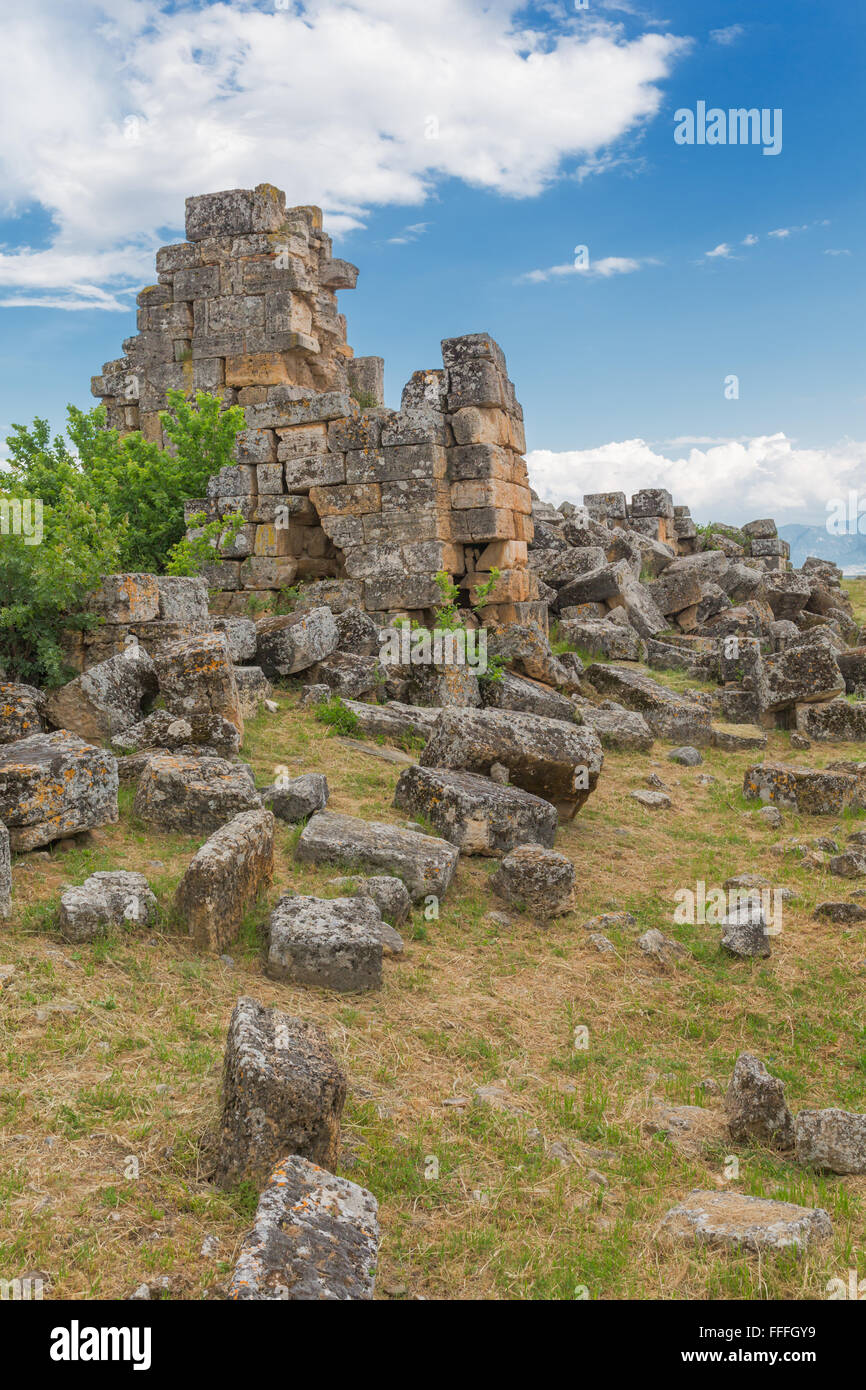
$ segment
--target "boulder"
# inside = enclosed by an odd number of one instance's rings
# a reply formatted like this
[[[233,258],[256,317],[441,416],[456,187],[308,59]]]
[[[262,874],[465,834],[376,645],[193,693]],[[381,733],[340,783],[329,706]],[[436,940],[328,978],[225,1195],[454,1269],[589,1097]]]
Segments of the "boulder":
[[[681,740],[698,747],[709,745],[712,737],[710,712],[705,708],[671,691],[641,672],[618,666],[607,666],[596,663],[587,668],[587,677],[596,690],[614,697],[626,707],[641,713],[655,736],[675,740]]]
[[[120,624],[150,622],[160,617],[160,591],[157,577],[147,573],[122,573],[105,576],[99,589],[88,596],[86,606],[88,611],[101,617],[106,624]]]
[[[211,757],[193,758],[177,754],[155,754],[143,767],[133,806],[134,814],[160,829],[196,833],[217,830],[242,812],[260,808],[261,800],[255,788],[252,772],[248,765]]]
[[[44,722],[43,718],[45,702],[42,692],[36,688],[27,684],[0,682],[0,744],[17,741],[44,730]]]
[[[228,1299],[251,1301],[367,1301],[373,1298],[379,1237],[376,1199],[363,1188],[297,1156],[287,1157],[276,1167],[259,1199],[253,1230],[245,1237],[227,1292]]]
[[[546,847],[525,844],[516,848],[503,859],[490,881],[492,891],[509,903],[526,909],[536,918],[547,919],[567,912],[571,909],[575,875],[574,865],[563,855]]]
[[[406,740],[425,740],[433,730],[441,713],[439,708],[421,708],[392,700],[383,705],[367,704],[346,699],[344,704],[355,716],[363,732],[374,737],[382,737],[398,742]]]
[[[484,709],[442,712],[426,744],[420,760],[423,766],[450,768],[487,775],[495,762],[509,768],[510,783],[554,803],[564,816],[572,817],[595,788],[603,761],[602,745],[594,731],[571,723],[517,712]]]
[[[517,711],[570,722],[574,721],[575,707],[570,699],[547,686],[522,676],[517,676],[508,671],[503,671],[498,679],[479,681],[481,702],[485,707]]]
[[[711,726],[713,746],[728,751],[734,751],[764,748],[767,743],[767,733],[755,724],[733,724],[714,721]]]
[[[312,773],[293,778],[283,777],[260,792],[263,804],[271,809],[277,818],[288,823],[296,823],[324,810],[328,802],[329,792],[325,774]]]
[[[743,1053],[738,1057],[725,1099],[725,1107],[732,1138],[737,1142],[755,1142],[782,1149],[792,1148],[794,1138],[794,1126],[791,1114],[785,1101],[784,1084],[768,1072],[765,1064],[751,1054]]]
[[[662,791],[638,789],[629,793],[629,797],[648,809],[654,810],[669,809],[672,803],[669,795]]]
[[[839,815],[849,809],[856,810],[866,806],[866,768],[861,772],[807,769],[769,763],[751,765],[744,774],[743,795],[746,799],[758,800],[812,815]]]
[[[415,815],[423,815],[442,836],[466,854],[497,856],[506,854],[520,844],[536,844],[552,847],[558,822],[557,809],[543,799],[513,786],[501,785],[487,777],[465,772],[412,765],[402,772],[396,786],[394,805]]]
[[[274,862],[274,816],[269,810],[257,809],[240,813],[209,837],[197,852],[185,871],[176,889],[174,903],[198,949],[216,953],[223,953],[240,932],[245,912],[268,887],[273,876]]]
[[[380,626],[365,612],[358,608],[348,608],[336,615],[336,625],[338,633],[338,649],[343,652],[364,656],[378,656],[380,649]]]
[[[208,589],[206,580],[202,577],[196,576],[189,577],[185,576],[160,575],[155,578],[159,594],[159,618],[184,624],[190,624],[208,620]]]
[[[668,755],[668,760],[681,765],[691,767],[699,765],[703,762],[703,758],[699,750],[693,747],[687,745],[672,750]]]
[[[122,653],[95,665],[62,687],[49,691],[45,699],[45,712],[51,724],[92,742],[108,741],[140,719],[142,702],[145,697],[156,693],[157,681],[154,664],[143,648],[135,644]]]
[[[61,838],[118,821],[118,780],[117,761],[111,754],[62,730],[52,733],[35,735],[0,747],[0,821],[8,827],[12,851],[19,852],[36,848]]]
[[[866,702],[851,703],[843,698],[836,698],[823,703],[799,704],[796,709],[797,731],[807,738],[825,742],[866,742]]]
[[[135,751],[159,750],[183,753],[193,756],[207,755],[228,758],[237,754],[240,746],[240,735],[236,726],[221,715],[209,714],[193,714],[181,718],[166,709],[154,710],[143,720],[115,736],[114,741],[120,749]]]
[[[722,932],[721,946],[731,954],[742,958],[751,957],[769,957],[771,953],[766,921],[762,906],[750,898],[745,901],[739,901],[732,911],[722,919]]]
[[[168,711],[184,717],[197,714],[220,715],[235,726],[243,738],[243,722],[236,679],[225,634],[212,632],[193,636],[168,644],[157,657],[155,663],[161,693]]]
[[[413,901],[418,901],[429,895],[444,896],[455,872],[459,852],[453,845],[441,839],[378,822],[370,822],[351,816],[324,811],[317,814],[310,820],[301,835],[295,849],[296,858],[303,862],[324,863],[330,862],[399,876],[404,882]]]
[[[411,900],[402,879],[388,875],[372,875],[374,876],[340,877],[329,880],[330,885],[340,890],[340,896],[359,896],[371,898],[383,918],[388,920],[393,926],[400,926],[408,920],[411,907]]]
[[[305,670],[328,657],[339,645],[339,631],[331,608],[322,606],[284,616],[273,616],[260,619],[257,624],[257,662],[269,678],[284,677]]]
[[[268,951],[265,970],[269,978],[338,991],[362,992],[380,988],[382,976],[382,941],[378,926],[382,917],[372,899],[361,896],[327,899],[289,894],[280,899],[270,916],[267,929]]]
[[[296,1154],[316,1164],[335,1168],[339,1160],[341,1115],[347,1092],[347,1078],[334,1058],[323,1031],[311,1022],[299,1020],[275,1008],[267,1008],[253,998],[239,998],[230,1020],[223,1067],[222,1108],[215,1182],[226,1189],[245,1179],[259,1184],[266,1178],[281,1154]]]
[[[492,657],[500,658],[505,665],[521,674],[554,687],[571,688],[574,680],[551,651],[549,640],[545,632],[533,623],[514,623],[487,633],[487,648],[488,660]]]
[[[770,712],[781,710],[793,704],[829,700],[845,692],[845,680],[837,664],[834,652],[824,644],[812,644],[805,647],[789,647],[782,651],[765,656],[763,664],[767,690],[766,707]]]
[[[737,1251],[746,1250],[760,1253],[770,1250],[789,1250],[798,1254],[832,1236],[832,1221],[823,1208],[808,1208],[791,1203],[746,1195],[737,1191],[694,1190],[665,1216],[660,1229],[661,1235],[690,1247],[696,1244]]]
[[[66,890],[61,896],[58,921],[59,931],[65,940],[77,943],[92,941],[107,934],[110,929],[116,927],[127,929],[152,925],[157,915],[157,901],[145,877],[140,873],[124,871],[100,871],[93,874],[80,885]]]
[[[272,696],[272,685],[259,666],[243,666],[235,665],[234,669],[241,715],[244,720],[253,719],[259,714],[262,704]]]
[[[641,636],[630,625],[608,621],[562,618],[559,623],[559,632],[562,638],[587,653],[612,660],[641,661],[645,655],[646,649]]]
[[[849,1112],[834,1108],[820,1110],[802,1110],[797,1114],[795,1122],[795,1142],[797,1162],[845,1175],[866,1174],[866,1114]]]
[[[239,616],[210,617],[209,624],[213,630],[225,634],[229,653],[232,663],[236,665],[254,661],[257,643],[257,635],[255,623],[252,619]]]
[[[774,574],[767,574],[763,581],[763,591],[776,619],[793,621],[808,603],[812,586],[808,578],[798,573],[779,572]]]
[[[385,677],[383,669],[375,657],[336,650],[322,661],[308,668],[304,678],[314,683],[327,685],[330,694],[357,700],[373,694],[384,681]]]

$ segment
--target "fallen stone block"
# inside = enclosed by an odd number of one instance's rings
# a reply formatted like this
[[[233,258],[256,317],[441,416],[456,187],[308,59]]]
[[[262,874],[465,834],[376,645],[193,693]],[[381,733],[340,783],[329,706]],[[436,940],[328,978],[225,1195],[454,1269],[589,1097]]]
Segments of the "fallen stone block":
[[[340,1121],[347,1090],[347,1078],[334,1058],[323,1031],[313,1023],[295,1018],[275,1008],[267,1008],[250,997],[241,997],[233,1009],[229,1025],[223,1071],[221,1120],[215,1182],[226,1189],[245,1179],[259,1183],[267,1177],[280,1154],[291,1153],[330,1167],[338,1166],[340,1148]]]
[[[363,896],[372,899],[382,916],[394,926],[400,926],[408,920],[412,901],[404,884],[401,879],[388,875],[373,875],[375,876],[340,877],[329,880],[330,884],[341,890],[340,896]]]
[[[14,742],[44,730],[44,697],[41,691],[27,684],[0,682],[0,744]]]
[[[391,825],[325,811],[317,814],[307,824],[296,845],[295,854],[300,861],[319,863],[332,862],[362,869],[395,874],[403,880],[413,901],[418,901],[429,895],[443,897],[453,878],[459,855],[457,848],[444,840],[413,831],[403,830]]]
[[[748,898],[745,902],[740,902],[722,921],[722,931],[721,946],[731,954],[740,957],[769,957],[771,953],[766,921],[762,907]]]
[[[302,896],[289,893],[281,898],[270,917],[267,930],[268,952],[265,968],[268,978],[339,991],[362,992],[380,988],[382,975],[382,939],[377,929],[382,917],[372,899],[360,896],[329,899]]]
[[[166,710],[154,710],[143,720],[115,736],[113,741],[118,748],[136,751],[160,750],[186,753],[192,756],[210,755],[229,759],[238,753],[240,745],[240,735],[236,726],[219,714],[196,714],[180,717]]]
[[[749,766],[744,776],[743,795],[746,799],[758,800],[812,815],[839,815],[848,809],[861,809],[866,803],[866,773],[796,768],[779,764],[765,764]]]
[[[735,751],[766,747],[767,733],[758,726],[751,724],[736,724],[722,723],[714,721],[711,726],[712,740],[713,746],[728,751]]]
[[[648,809],[669,809],[671,805],[671,797],[664,792],[651,790],[636,789],[629,793],[629,797]]]
[[[494,856],[506,854],[520,844],[537,844],[552,848],[558,823],[557,809],[548,802],[516,787],[499,784],[487,777],[453,770],[412,766],[402,771],[396,787],[393,804],[413,814],[423,815],[439,833],[466,854]]]
[[[617,666],[596,663],[587,668],[587,678],[595,689],[614,698],[627,707],[641,713],[655,736],[702,747],[711,743],[711,713],[705,708],[671,691],[641,672]]]
[[[366,696],[373,694],[384,681],[384,671],[375,657],[336,650],[322,661],[309,668],[306,678],[327,686],[330,693],[345,699],[361,700]]]
[[[133,806],[133,814],[161,829],[197,833],[217,830],[242,812],[260,808],[261,801],[255,787],[251,769],[244,763],[233,764],[223,759],[207,757],[197,758],[172,754],[156,755],[149,759],[143,768]]]
[[[843,901],[826,901],[818,904],[815,908],[814,915],[816,919],[828,921],[839,924],[851,924],[866,921],[866,907],[854,902],[842,900]]]
[[[343,1178],[336,1177],[302,1158],[289,1157],[276,1167],[260,1198],[252,1231],[245,1239],[227,1291],[228,1299],[276,1301],[366,1301],[373,1298],[379,1237],[376,1200],[368,1191]]]
[[[646,653],[646,648],[642,638],[630,625],[608,621],[578,620],[563,617],[558,625],[561,637],[586,653],[617,661],[641,661]]]
[[[746,1250],[758,1253],[770,1250],[791,1250],[798,1254],[832,1236],[832,1221],[823,1208],[808,1208],[787,1202],[750,1196],[734,1191],[709,1191],[695,1190],[665,1216],[660,1229],[662,1236],[690,1246],[699,1245],[732,1250]]]
[[[580,704],[576,721],[590,728],[598,735],[603,748],[640,751],[648,751],[655,741],[653,733],[643,716],[634,711],[626,710],[612,702],[605,702],[598,707],[587,703]]]
[[[16,852],[34,849],[58,839],[118,821],[118,782],[117,761],[111,754],[61,730],[53,733],[39,734],[0,747],[0,819],[9,829],[11,849]]]
[[[128,929],[140,926],[150,926],[157,918],[157,901],[145,877],[139,873],[124,871],[100,871],[93,874],[80,885],[66,890],[61,896],[58,921],[60,934],[68,941],[79,943],[91,941],[105,935],[113,927]]]
[[[209,617],[209,623],[213,630],[225,634],[229,653],[232,663],[245,669],[259,669],[251,667],[246,667],[246,663],[254,661],[257,643],[257,635],[255,623],[252,619],[238,616]]]
[[[814,644],[804,647],[790,648],[765,656],[763,666],[766,685],[766,709],[772,713],[796,704],[826,701],[845,693],[845,681],[832,650],[826,644]]]
[[[208,605],[208,589],[206,580],[199,576],[185,576],[161,575],[155,577],[159,595],[159,618],[185,624],[209,620]]]
[[[821,1110],[801,1110],[795,1118],[795,1135],[796,1157],[798,1162],[844,1175],[866,1174],[866,1115],[833,1108]]]
[[[798,705],[796,711],[797,731],[808,739],[829,742],[866,742],[866,702],[852,703],[845,699],[837,698],[823,703]]]
[[[565,817],[572,817],[595,788],[603,761],[602,744],[593,730],[575,724],[517,712],[483,709],[442,712],[420,758],[422,766],[451,768],[488,776],[494,763],[508,767],[511,784],[553,803]]]
[[[0,918],[6,918],[10,916],[12,908],[12,885],[10,839],[9,833],[5,826],[0,822]]]
[[[322,661],[337,649],[339,642],[339,632],[333,613],[329,607],[319,607],[289,615],[262,618],[257,624],[257,653],[258,663],[269,678],[284,677],[306,669]]]
[[[243,666],[235,665],[234,669],[242,718],[246,720],[255,718],[259,713],[262,705],[272,695],[272,685],[259,666]]]
[[[388,701],[384,706],[346,700],[344,704],[355,716],[363,732],[374,737],[383,737],[398,741],[409,739],[427,740],[436,724],[442,709],[417,707],[397,701]]]
[[[198,714],[220,715],[235,726],[243,738],[243,721],[234,669],[230,656],[225,633],[210,632],[168,644],[157,657],[155,663],[161,694],[169,711],[182,717]]]
[[[750,1054],[744,1053],[738,1057],[725,1099],[725,1107],[731,1136],[735,1141],[764,1143],[783,1150],[792,1147],[794,1140],[794,1126],[791,1114],[786,1103],[783,1082],[770,1074],[762,1061]]]
[[[124,653],[92,666],[84,673],[62,687],[49,691],[45,699],[45,712],[51,723],[89,741],[108,741],[140,719],[142,702],[145,697],[157,693],[157,680],[154,664],[143,648],[133,645]]]
[[[123,573],[106,576],[98,590],[90,594],[87,599],[87,610],[102,617],[106,624],[119,624],[149,622],[158,619],[160,603],[159,583],[155,575],[144,573]]]
[[[329,795],[327,780],[323,774],[312,773],[293,778],[284,777],[261,791],[262,803],[271,809],[277,818],[288,823],[296,823],[325,809]]]
[[[538,918],[547,919],[569,911],[571,907],[575,876],[574,865],[562,854],[538,845],[522,845],[510,852],[502,861],[490,881],[491,890],[508,903],[525,908]]]
[[[273,877],[274,859],[274,816],[269,810],[257,809],[240,813],[214,833],[199,849],[184,873],[176,889],[174,903],[198,949],[217,953],[224,952],[237,935],[242,925],[244,913],[269,885]]]
[[[571,700],[546,686],[525,677],[518,676],[504,670],[498,679],[479,682],[482,703],[485,707],[522,712],[560,720],[573,723],[575,716],[575,707]]]

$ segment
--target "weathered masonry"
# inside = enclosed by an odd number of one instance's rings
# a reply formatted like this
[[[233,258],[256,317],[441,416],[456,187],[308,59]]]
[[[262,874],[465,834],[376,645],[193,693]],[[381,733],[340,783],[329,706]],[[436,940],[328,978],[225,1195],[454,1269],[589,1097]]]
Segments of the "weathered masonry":
[[[124,342],[125,356],[106,365],[91,390],[106,403],[108,425],[161,442],[159,412],[167,406],[168,389],[207,390],[245,408],[247,428],[239,436],[236,464],[211,478],[207,498],[189,503],[188,516],[204,511],[209,520],[240,511],[245,523],[207,576],[218,592],[211,609],[222,614],[244,613],[251,593],[275,591],[304,579],[352,580],[363,608],[381,618],[401,614],[426,620],[439,597],[434,575],[444,569],[471,599],[495,567],[500,573],[483,614],[487,621],[547,621],[536,578],[527,567],[527,545],[533,538],[532,503],[526,470],[523,419],[500,347],[485,333],[443,340],[443,368],[414,373],[403,392],[400,411],[383,407],[383,359],[355,357],[346,340],[346,320],[337,310],[336,290],[355,287],[358,271],[333,256],[318,207],[285,207],[285,195],[269,184],[189,198],[186,205],[186,241],[157,252],[158,282],[138,294],[138,334]]]

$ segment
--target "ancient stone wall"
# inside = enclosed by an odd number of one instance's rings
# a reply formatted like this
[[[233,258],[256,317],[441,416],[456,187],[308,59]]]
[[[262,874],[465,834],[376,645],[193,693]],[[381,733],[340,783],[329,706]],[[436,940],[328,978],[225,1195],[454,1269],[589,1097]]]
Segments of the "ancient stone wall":
[[[138,335],[124,342],[125,357],[107,364],[91,388],[106,403],[109,425],[163,442],[158,412],[166,407],[168,389],[207,390],[245,408],[247,428],[238,436],[237,463],[211,479],[207,498],[190,501],[187,517],[203,511],[208,521],[239,512],[245,523],[211,568],[208,579],[219,591],[212,608],[225,615],[246,612],[251,594],[267,595],[302,580],[346,578],[357,582],[362,607],[381,618],[402,614],[427,620],[440,597],[434,575],[444,570],[459,583],[469,603],[495,568],[500,574],[484,608],[485,621],[547,620],[535,577],[527,568],[527,545],[534,535],[522,416],[500,347],[485,333],[443,341],[443,368],[412,375],[396,413],[383,407],[383,359],[353,357],[334,291],[355,286],[357,268],[333,257],[318,208],[286,208],[284,195],[269,185],[187,199],[186,242],[157,252],[158,283],[139,294]]]

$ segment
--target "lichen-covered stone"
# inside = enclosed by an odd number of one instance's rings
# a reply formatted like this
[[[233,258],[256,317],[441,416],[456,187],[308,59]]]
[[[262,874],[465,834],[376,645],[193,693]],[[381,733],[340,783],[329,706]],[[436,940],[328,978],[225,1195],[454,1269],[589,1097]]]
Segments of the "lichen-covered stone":
[[[346,1076],[334,1058],[324,1034],[315,1024],[295,1018],[275,1008],[267,1008],[250,997],[241,997],[233,1009],[229,1026],[223,1069],[222,1108],[215,1180],[222,1187],[232,1187],[242,1180],[264,1181],[280,1154],[295,1154],[333,1168],[339,1161],[341,1116],[347,1089]]]
[[[311,773],[294,778],[284,777],[261,791],[262,803],[269,807],[279,819],[289,823],[296,823],[325,809],[329,795],[325,774]]]
[[[44,697],[41,691],[27,684],[0,682],[0,744],[17,741],[44,730]]]
[[[229,759],[238,753],[240,745],[240,735],[236,726],[219,714],[194,714],[179,716],[163,709],[155,710],[139,723],[133,725],[114,737],[117,748],[143,752],[154,749],[187,753],[191,756],[210,755]]]
[[[395,926],[400,926],[408,920],[411,907],[411,900],[402,879],[388,875],[371,875],[373,876],[339,877],[329,880],[330,885],[340,890],[341,896],[364,896],[372,899],[382,916]]]
[[[750,1054],[744,1053],[738,1057],[725,1099],[725,1107],[732,1138],[738,1142],[759,1142],[786,1150],[792,1146],[794,1137],[793,1119],[786,1103],[783,1082],[770,1074],[762,1061]]]
[[[0,822],[0,918],[6,918],[11,914],[12,906],[12,885],[10,839],[8,829]]]
[[[356,897],[325,899],[290,894],[282,897],[270,916],[267,929],[268,951],[265,969],[270,978],[305,985],[341,991],[359,992],[377,989],[381,986],[382,958],[382,937],[376,929],[381,920],[378,908],[370,898]]]
[[[694,702],[669,690],[641,672],[617,666],[596,663],[587,668],[587,678],[596,690],[614,698],[627,707],[641,713],[656,737],[686,742],[697,747],[707,746],[712,740],[710,712]]]
[[[441,898],[451,883],[459,856],[457,848],[443,839],[377,822],[370,822],[352,816],[325,811],[317,814],[310,820],[299,838],[295,851],[296,857],[305,862],[342,864],[349,867],[395,874],[403,880],[413,901],[418,901],[431,894]]]
[[[124,871],[100,871],[93,874],[80,885],[66,890],[61,896],[58,920],[60,934],[67,940],[80,943],[94,940],[104,935],[113,927],[128,929],[152,925],[157,916],[157,901],[145,877],[140,873]]]
[[[242,1301],[366,1301],[373,1298],[379,1237],[376,1199],[366,1190],[299,1157],[288,1157],[276,1167],[259,1200],[253,1230],[246,1236],[227,1291],[227,1298]]]
[[[395,788],[394,805],[413,814],[422,815],[447,839],[465,854],[504,855],[520,844],[538,844],[552,848],[558,823],[557,809],[548,802],[517,787],[499,784],[488,777],[453,770],[412,766],[402,772]]]
[[[263,702],[272,696],[272,685],[259,666],[241,666],[235,665],[234,669],[242,718],[246,720],[255,718],[259,713]]]
[[[423,766],[451,768],[488,776],[493,763],[500,763],[509,769],[511,783],[552,803],[565,817],[573,816],[595,788],[603,761],[602,745],[593,730],[561,721],[510,711],[482,710],[444,710],[440,715],[420,759]]]
[[[257,662],[269,678],[284,677],[306,669],[321,661],[338,647],[339,633],[333,613],[329,607],[320,607],[285,616],[266,617],[257,622]]]
[[[744,774],[743,797],[792,809],[802,813],[816,815],[838,815],[849,809],[859,809],[866,804],[866,769],[862,772],[808,769],[770,763],[751,765]]]
[[[796,1155],[798,1162],[842,1174],[866,1174],[866,1114],[849,1112],[834,1108],[820,1110],[803,1110],[797,1113],[795,1124]]]
[[[12,851],[19,852],[36,848],[60,838],[118,821],[118,781],[117,762],[113,755],[62,730],[33,736],[0,747],[0,821],[8,827]]]
[[[92,666],[88,670],[65,685],[48,692],[44,703],[47,717],[54,725],[89,741],[109,741],[140,719],[142,700],[157,691],[157,680],[154,664],[143,648],[135,644],[124,653]]]
[[[237,935],[241,927],[245,910],[267,889],[273,876],[274,860],[274,816],[269,810],[257,809],[240,813],[214,833],[197,852],[181,878],[175,893],[175,905],[199,949],[216,953],[224,952]]]
[[[502,861],[490,881],[492,891],[509,903],[526,909],[535,917],[547,919],[569,911],[571,907],[575,875],[574,865],[564,855],[539,845],[521,845],[509,853]]]
[[[769,957],[771,953],[770,944],[764,913],[760,904],[752,901],[738,903],[730,913],[723,918],[721,946],[734,955],[742,957]]]
[[[709,1191],[695,1190],[667,1214],[660,1229],[661,1235],[687,1245],[704,1245],[714,1248],[760,1252],[775,1250],[790,1250],[798,1254],[832,1236],[832,1221],[823,1208],[808,1208],[791,1203],[746,1195],[735,1191]]]
[[[261,801],[255,787],[251,769],[244,763],[233,764],[223,759],[207,757],[195,758],[183,755],[157,754],[149,759],[142,771],[133,807],[134,814],[163,830],[175,830],[193,833],[215,831],[241,812],[260,808]]]
[[[540,683],[504,670],[497,680],[486,680],[479,683],[482,704],[487,707],[533,714],[573,723],[575,716],[575,706],[569,698]]]
[[[161,694],[169,711],[184,717],[197,714],[220,715],[235,726],[243,738],[243,721],[234,669],[229,652],[225,634],[212,632],[193,636],[167,645],[158,655],[155,662]]]

